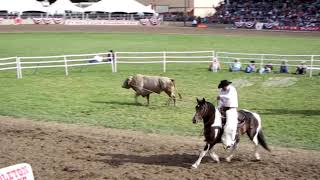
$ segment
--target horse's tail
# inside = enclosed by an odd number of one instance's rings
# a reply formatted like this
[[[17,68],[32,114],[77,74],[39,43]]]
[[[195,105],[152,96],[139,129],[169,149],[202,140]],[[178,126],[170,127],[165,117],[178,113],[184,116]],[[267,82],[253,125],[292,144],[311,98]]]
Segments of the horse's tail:
[[[260,115],[259,115],[256,113],[252,113],[253,117],[255,118],[258,123],[257,132],[256,136],[252,139],[255,139],[252,141],[258,141],[255,143],[259,144],[265,149],[270,152],[271,151],[268,146],[265,139],[264,135],[261,128],[262,126],[261,118]],[[250,111],[244,110],[248,112]]]
[[[261,146],[268,151],[271,152],[271,151],[267,144],[264,136],[262,131],[261,129],[258,133],[258,141]]]
[[[173,79],[171,79],[171,83],[172,82],[176,92],[177,92],[177,93],[179,97],[179,99],[182,99],[182,97],[180,93],[179,93],[177,88],[175,84],[175,80]]]

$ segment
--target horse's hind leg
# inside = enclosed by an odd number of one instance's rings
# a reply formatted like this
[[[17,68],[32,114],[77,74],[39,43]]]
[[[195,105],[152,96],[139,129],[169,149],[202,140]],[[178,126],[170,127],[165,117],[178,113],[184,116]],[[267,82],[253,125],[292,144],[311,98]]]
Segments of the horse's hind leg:
[[[211,145],[207,143],[205,146],[203,151],[201,151],[201,152],[198,159],[192,166],[192,168],[198,168],[198,167],[200,164],[202,159],[213,146],[211,146]]]
[[[254,129],[250,129],[247,133],[247,134],[254,144],[255,148],[254,146],[255,150],[254,151],[254,155],[256,159],[256,160],[260,160],[261,159],[260,155],[258,151],[258,146],[259,144],[258,139],[257,135],[258,137],[258,132]]]
[[[218,163],[220,162],[219,157],[214,151],[214,148],[212,148],[209,152],[210,157],[215,161]],[[213,144],[212,146],[214,146]]]

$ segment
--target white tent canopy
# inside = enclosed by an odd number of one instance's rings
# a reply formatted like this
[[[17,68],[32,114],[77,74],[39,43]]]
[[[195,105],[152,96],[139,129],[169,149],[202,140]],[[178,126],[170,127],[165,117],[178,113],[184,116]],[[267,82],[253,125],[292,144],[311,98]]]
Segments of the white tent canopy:
[[[78,12],[83,12],[83,8],[78,7],[73,4],[70,0],[58,0],[52,4],[48,7],[48,12],[52,14],[64,14],[66,10],[67,11]]]
[[[46,12],[46,8],[42,6],[43,5],[39,2],[35,0],[1,0],[0,11],[17,12],[21,13],[27,11],[35,11]]]
[[[111,0],[102,0],[84,9],[85,12],[95,11],[98,12],[116,12],[135,13],[141,12],[148,13],[154,13],[156,12],[149,7],[145,6],[142,4],[134,0],[115,0],[117,1]]]

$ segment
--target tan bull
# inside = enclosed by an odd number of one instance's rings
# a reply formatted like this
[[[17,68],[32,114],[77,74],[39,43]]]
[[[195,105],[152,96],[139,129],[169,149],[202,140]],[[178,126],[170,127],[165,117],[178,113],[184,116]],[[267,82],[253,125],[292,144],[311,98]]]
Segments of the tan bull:
[[[137,97],[141,95],[142,97],[146,97],[147,99],[147,103],[149,106],[149,97],[151,93],[155,93],[160,94],[163,90],[169,97],[168,103],[167,101],[168,106],[172,99],[175,107],[176,99],[175,93],[177,90],[175,84],[174,79],[166,77],[156,76],[149,76],[138,74],[133,76],[129,76],[124,82],[122,86],[124,88],[129,89],[131,88],[136,92],[135,97],[135,101],[137,104]],[[178,94],[181,99],[181,96],[179,92]]]

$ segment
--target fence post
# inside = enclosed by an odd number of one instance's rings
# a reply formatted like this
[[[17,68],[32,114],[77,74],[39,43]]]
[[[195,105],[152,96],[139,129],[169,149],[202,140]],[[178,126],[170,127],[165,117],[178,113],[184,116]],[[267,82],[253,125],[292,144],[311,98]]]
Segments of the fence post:
[[[67,58],[68,57],[64,56],[64,60],[65,72],[65,76],[68,76],[69,72],[68,74],[68,69]]]
[[[219,62],[219,61],[215,55],[215,51],[212,51],[211,63],[213,63],[214,58],[215,59]],[[214,72],[213,68],[211,68],[212,72]],[[209,67],[210,69],[210,64]]]
[[[163,72],[166,72],[166,52],[163,52]]]
[[[117,52],[115,52],[112,62],[113,64],[113,72],[117,72],[117,60],[118,56],[117,58]]]
[[[17,79],[21,79],[22,77],[21,62],[21,61],[20,57],[16,57],[16,61],[17,75]]]
[[[312,55],[311,58],[310,71],[310,75],[308,76],[312,77],[313,69],[314,55]]]
[[[261,58],[260,67],[260,71],[263,67],[263,65],[264,63],[263,64],[264,59],[264,55],[262,53]]]

